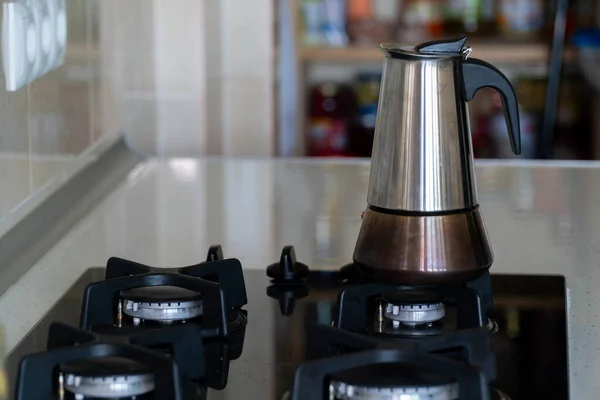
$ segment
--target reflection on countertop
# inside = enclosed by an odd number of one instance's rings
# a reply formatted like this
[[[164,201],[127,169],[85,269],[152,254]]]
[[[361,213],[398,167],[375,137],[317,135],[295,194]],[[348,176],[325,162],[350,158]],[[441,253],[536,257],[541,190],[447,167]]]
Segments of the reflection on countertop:
[[[360,215],[366,205],[369,165],[367,161],[173,159],[148,161],[131,172],[128,178],[0,298],[0,314],[7,333],[7,350],[11,350],[21,338],[78,277],[87,267],[103,265],[110,256],[117,256],[156,266],[188,265],[204,258],[207,247],[212,244],[222,244],[226,256],[239,258],[246,269],[262,269],[277,259],[283,245],[294,244],[298,259],[314,268],[332,268],[350,262],[360,223]],[[600,299],[600,213],[596,210],[600,200],[600,163],[550,163],[514,161],[510,164],[494,162],[479,162],[476,169],[479,198],[495,255],[492,273],[558,274],[566,276],[569,326],[569,343],[571,399],[593,399],[600,389],[600,382],[594,378],[600,374],[600,335],[597,327]]]

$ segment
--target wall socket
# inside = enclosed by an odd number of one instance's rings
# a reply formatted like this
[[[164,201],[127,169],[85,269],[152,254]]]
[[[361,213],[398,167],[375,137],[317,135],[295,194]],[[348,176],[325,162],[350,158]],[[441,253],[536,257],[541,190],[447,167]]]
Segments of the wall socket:
[[[2,57],[7,91],[16,91],[46,73],[62,65],[66,51],[67,37],[67,21],[65,0],[19,0],[3,4],[2,35]]]

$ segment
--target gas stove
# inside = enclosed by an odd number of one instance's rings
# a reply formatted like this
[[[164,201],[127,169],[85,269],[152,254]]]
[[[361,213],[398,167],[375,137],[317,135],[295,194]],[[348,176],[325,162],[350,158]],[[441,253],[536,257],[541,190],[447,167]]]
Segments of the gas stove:
[[[254,397],[268,399],[314,400],[521,399],[568,399],[564,277],[484,274],[465,283],[435,286],[405,286],[371,281],[350,264],[338,269],[316,270],[296,260],[293,246],[284,247],[279,261],[259,269],[243,269],[238,259],[224,259],[221,246],[212,246],[205,262],[182,268],[155,268],[118,258],[109,259],[105,268],[89,268],[65,295],[8,356],[7,368],[16,400],[49,399],[209,399]]]

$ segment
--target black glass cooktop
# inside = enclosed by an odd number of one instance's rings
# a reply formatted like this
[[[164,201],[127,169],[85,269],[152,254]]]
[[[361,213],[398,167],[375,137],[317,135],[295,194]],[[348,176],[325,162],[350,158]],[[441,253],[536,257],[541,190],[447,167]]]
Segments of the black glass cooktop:
[[[492,385],[514,399],[568,399],[567,340],[566,334],[565,279],[559,276],[491,275],[494,298],[494,310],[491,316],[498,328],[492,337],[492,345],[495,356],[496,378]],[[244,274],[248,299],[247,310],[247,325],[241,355],[231,362],[225,388],[221,390],[210,389],[203,395],[210,399],[254,398],[280,400],[290,391],[298,365],[305,360],[307,344],[306,326],[314,323],[331,326],[336,317],[339,285],[312,280],[304,287],[288,287],[292,294],[280,301],[273,298],[273,288],[264,270],[245,270]],[[8,381],[14,383],[19,362],[24,355],[45,350],[51,322],[58,321],[75,326],[79,323],[82,297],[87,283],[104,280],[105,268],[93,268],[86,271],[62,298],[7,357]],[[451,328],[451,324],[440,328],[443,332]],[[453,318],[452,310],[448,309],[448,320]]]

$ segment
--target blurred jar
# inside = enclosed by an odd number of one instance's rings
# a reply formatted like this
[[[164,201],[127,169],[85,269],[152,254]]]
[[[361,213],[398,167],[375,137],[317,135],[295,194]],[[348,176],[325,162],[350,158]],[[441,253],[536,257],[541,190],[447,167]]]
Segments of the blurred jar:
[[[348,0],[348,34],[352,43],[359,46],[364,45],[370,46],[378,43],[391,41],[394,32],[398,23],[398,18],[399,0]]]
[[[398,42],[416,44],[419,42],[439,38],[443,35],[443,0],[404,0],[401,12],[400,24],[398,32]]]
[[[323,24],[324,16],[324,10],[323,3],[319,0],[302,0],[301,7],[302,40],[306,46],[316,46],[324,44],[324,38],[321,28]]]
[[[503,36],[512,39],[529,38],[538,36],[542,30],[544,22],[544,8],[542,0],[500,0],[500,6],[497,20],[500,32]]]
[[[301,14],[302,40],[306,46],[325,46],[340,47],[347,46],[348,42],[348,38],[345,25],[346,21],[346,17],[345,0],[301,0],[300,7]]]
[[[444,23],[443,28],[445,33],[450,34],[463,34],[467,33],[471,36],[485,36],[493,34],[496,30],[495,13],[495,0],[446,0],[444,6]]]
[[[349,39],[347,33],[347,28],[346,24],[347,20],[346,4],[345,0],[321,0],[323,3],[324,16],[322,30],[326,45],[331,46],[343,47],[348,45]]]
[[[372,152],[373,143],[378,101],[381,78],[381,72],[363,72],[358,75],[356,87],[360,124],[351,133],[351,142],[352,152],[359,157],[370,157]]]
[[[349,139],[352,119],[357,116],[356,96],[349,86],[335,83],[325,83],[313,87],[310,94],[310,112],[307,145],[308,155],[321,157],[334,156],[352,156]]]

